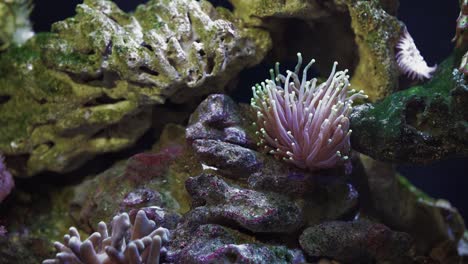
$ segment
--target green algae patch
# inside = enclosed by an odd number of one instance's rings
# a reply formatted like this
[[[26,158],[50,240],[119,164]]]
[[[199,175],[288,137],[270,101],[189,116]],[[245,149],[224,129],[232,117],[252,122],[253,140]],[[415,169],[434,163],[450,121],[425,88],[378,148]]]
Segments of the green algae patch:
[[[20,45],[24,43],[28,39],[34,35],[29,17],[30,13],[32,9],[32,0],[9,0],[5,1],[0,1],[0,52],[1,52],[12,46],[16,45]]]
[[[355,166],[354,177],[359,178],[357,188],[361,196],[359,197],[367,197],[363,205],[363,217],[372,219],[382,223],[395,230],[406,232],[414,238],[414,249],[417,255],[425,254],[436,247],[446,243],[450,243],[456,245],[463,235],[465,228],[464,221],[457,209],[451,206],[449,202],[441,199],[430,197],[412,184],[403,176],[398,174],[394,165],[390,163],[381,162],[361,154],[360,159],[365,170],[361,172],[359,166]]]
[[[125,13],[110,1],[86,0],[76,8],[75,16],[53,24],[51,32],[37,34],[21,47],[13,45],[0,55],[0,131],[0,148],[12,165],[11,171],[17,177],[28,177],[47,171],[65,173],[78,168],[98,154],[118,151],[131,146],[151,127],[152,106],[162,104],[168,99],[177,103],[184,103],[208,93],[224,90],[225,86],[239,72],[246,67],[253,66],[262,60],[271,44],[268,34],[260,29],[247,28],[236,18],[226,10],[218,12],[212,5],[204,1],[151,1],[138,7],[134,13]]]
[[[64,234],[68,233],[68,228],[74,223],[69,216],[68,209],[69,203],[74,194],[72,188],[66,188],[58,189],[54,187],[43,184],[40,190],[32,192],[17,189],[7,203],[7,207],[1,208],[1,215],[8,216],[8,218],[0,217],[3,225],[5,225],[7,233],[6,236],[0,237],[0,263],[39,263],[54,252],[54,247],[50,241],[62,241]],[[10,202],[15,206],[8,206]]]
[[[42,45],[56,36],[52,34],[40,34],[22,47],[13,47],[0,56],[1,71],[7,74],[0,76],[0,95],[3,99],[0,104],[0,150],[8,156],[8,160],[17,162],[10,162],[12,171],[17,176],[29,176],[45,170],[56,171],[68,171],[79,166],[93,156],[84,154],[105,152],[109,149],[116,151],[131,144],[149,127],[150,112],[139,104],[136,97],[128,93],[128,85],[121,85],[111,91],[104,88],[98,88],[94,86],[76,82],[66,73],[49,69],[43,62]],[[116,128],[115,124],[133,124],[134,128],[125,133],[124,126]],[[93,144],[94,141],[101,139],[104,134],[107,138],[105,146]],[[122,141],[108,140],[114,136],[120,138],[128,138]],[[28,157],[25,161],[19,162],[19,157]],[[106,136],[104,130],[113,128]]]
[[[374,102],[384,98],[398,88],[398,70],[395,59],[394,47],[399,39],[399,34],[402,24],[396,17],[390,15],[384,11],[378,1],[347,1],[351,19],[351,25],[356,36],[355,40],[357,44],[359,52],[359,61],[351,81],[354,89],[360,90],[364,90],[372,102]]]
[[[455,62],[454,56],[451,56],[440,65],[432,80],[424,84],[416,86],[394,93],[378,103],[360,106],[353,113],[351,117],[351,127],[353,131],[351,138],[353,148],[374,158],[380,160],[396,162],[403,162],[426,163],[459,154],[466,154],[468,143],[466,136],[467,121],[465,118],[468,112],[467,96],[468,90],[462,74],[453,69]]]
[[[109,220],[116,214],[120,212],[127,212],[141,208],[160,208],[174,214],[181,214],[187,212],[190,208],[191,200],[185,188],[185,180],[197,173],[201,172],[200,166],[185,141],[185,128],[176,125],[170,124],[165,127],[158,142],[151,151],[134,155],[126,161],[120,161],[105,171],[85,181],[74,188],[74,196],[69,203],[69,211],[79,227],[89,232],[96,228],[90,224]]]

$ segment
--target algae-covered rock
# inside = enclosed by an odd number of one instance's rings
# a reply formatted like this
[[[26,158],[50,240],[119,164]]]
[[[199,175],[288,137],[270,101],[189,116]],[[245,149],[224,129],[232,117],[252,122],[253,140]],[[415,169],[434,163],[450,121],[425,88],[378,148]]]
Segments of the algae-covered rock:
[[[392,165],[377,161],[362,155],[361,158],[365,172],[356,172],[361,175],[365,175],[365,179],[357,180],[362,183],[357,185],[357,189],[364,200],[362,205],[364,214],[376,217],[380,221],[392,229],[409,233],[414,239],[415,251],[419,254],[426,254],[433,249],[449,242],[456,253],[456,246],[465,231],[465,227],[463,219],[456,209],[446,201],[433,199],[428,196],[409,183],[405,178],[397,175],[395,170]]]
[[[51,33],[38,34],[22,47],[13,47],[0,56],[0,138],[0,149],[15,166],[11,171],[18,176],[31,176],[44,171],[67,172],[77,168],[97,154],[117,151],[132,145],[151,126],[151,106],[163,103],[167,100],[178,103],[186,102],[193,98],[215,91],[224,90],[225,86],[243,68],[254,65],[262,59],[271,44],[268,33],[260,29],[245,28],[242,23],[224,9],[215,10],[207,1],[184,0],[170,1],[151,1],[137,8],[133,14],[124,13],[112,1],[98,0],[88,0],[78,6],[76,16],[54,24]]]
[[[468,155],[468,139],[467,135],[468,123],[468,87],[465,82],[462,74],[455,70],[454,58],[450,57],[440,66],[433,79],[428,83],[397,92],[378,103],[359,106],[351,115],[351,128],[354,132],[351,136],[352,147],[357,150],[378,160],[394,162],[411,163],[427,163],[449,157],[453,155]]]
[[[207,223],[228,224],[232,224],[257,233],[284,233],[297,231],[302,225],[302,211],[294,202],[283,195],[272,193],[264,193],[240,187],[228,185],[225,181],[213,175],[204,173],[196,177],[189,178],[186,182],[186,187],[193,200],[192,205],[193,209],[186,215],[187,221],[203,224]]]
[[[238,177],[242,178],[246,177],[252,173],[258,171],[259,167],[261,167],[261,160],[255,151],[233,144],[209,139],[207,140],[195,140],[192,145],[200,160],[202,160],[207,165],[218,169],[226,175],[231,175],[234,177]]]
[[[460,6],[460,12],[458,17],[456,21],[456,33],[452,41],[456,43],[456,47],[461,49],[461,50],[465,52],[468,47],[467,48],[468,40],[468,33],[467,29],[468,25],[468,12],[467,8],[468,6],[468,2],[464,0],[460,0],[459,2]]]
[[[17,263],[28,264],[39,263],[53,252],[51,248],[49,248],[49,241],[43,238],[35,237],[29,234],[12,234],[14,235],[4,236],[5,237],[0,236],[0,263]]]
[[[398,1],[354,0],[318,1],[314,0],[304,1],[295,0],[279,1],[247,0],[231,0],[235,8],[235,12],[251,24],[260,25],[270,31],[275,43],[273,53],[281,61],[289,59],[298,51],[302,51],[305,56],[317,59],[321,65],[316,66],[321,74],[326,75],[329,65],[336,61],[346,68],[350,69],[352,76],[352,83],[357,90],[364,90],[372,102],[379,100],[398,89],[398,68],[396,63],[394,50],[400,35],[400,30],[403,24],[394,16],[398,5]]]
[[[0,207],[0,263],[22,263],[26,264],[41,263],[41,261],[52,254],[53,250],[52,241],[62,238],[71,223],[67,210],[68,202],[73,194],[71,188],[64,188],[61,190],[57,190],[46,184],[36,184],[37,191],[32,193],[17,189],[3,203]]]
[[[243,18],[247,23],[267,29],[270,33],[275,44],[272,48],[271,59],[284,63],[288,63],[296,59],[296,54],[299,50],[305,58],[315,58],[319,63],[314,66],[322,76],[328,76],[329,70],[335,61],[340,62],[340,67],[353,69],[357,61],[356,46],[349,16],[346,9],[346,4],[342,1],[310,1],[290,0],[286,1],[240,0],[232,0],[235,14]]]
[[[28,39],[34,35],[29,19],[29,15],[31,11],[31,5],[32,5],[30,0],[0,0],[0,52],[6,49],[13,44],[21,45]]]
[[[268,35],[260,30],[243,29],[228,12],[223,11],[219,13],[206,1],[178,0],[174,1],[164,0],[152,1],[138,7],[132,15],[122,12],[112,1],[88,0],[78,6],[76,16],[54,24],[51,31],[57,34],[51,39],[45,52],[45,62],[60,71],[66,72],[80,80],[98,83],[102,86],[114,86],[115,80],[123,79],[134,85],[142,99],[156,97],[170,98],[174,102],[183,102],[194,96],[222,90],[227,82],[243,68],[258,63],[266,51],[269,41]],[[250,38],[252,33],[256,33],[256,39]],[[263,46],[257,46],[256,40]]]
[[[199,264],[216,263],[256,263],[260,264],[283,263],[289,263],[294,264],[305,263],[305,258],[302,252],[298,249],[290,249],[286,246],[265,244],[254,241],[251,237],[229,228],[213,224],[208,224],[195,227],[194,231],[176,230],[174,235],[175,239],[170,242],[167,259],[172,263],[195,263]]]
[[[278,18],[296,18],[306,20],[315,19],[330,15],[331,12],[335,9],[339,9],[344,7],[344,3],[338,3],[331,1],[328,3],[324,4],[314,0],[308,1],[297,0],[277,1],[251,0],[229,0],[234,5],[236,13],[238,13],[243,19],[252,23],[261,23],[260,19],[275,17]]]
[[[185,213],[189,207],[188,196],[184,189],[184,180],[201,169],[185,144],[184,135],[184,129],[173,125],[168,125],[161,136],[161,140],[152,152],[136,154],[126,161],[117,162],[114,166],[93,178],[85,181],[74,188],[74,196],[70,203],[70,213],[78,227],[89,232],[93,224],[103,219],[110,219],[114,215],[121,212],[127,212],[145,207],[148,215],[153,215],[156,219],[160,214],[164,215],[159,222],[167,222],[166,216],[174,220],[176,213]],[[154,207],[162,208],[163,213],[159,213]]]
[[[405,256],[409,255],[409,250],[411,246],[411,237],[405,233],[392,231],[384,225],[368,221],[358,220],[359,221],[348,222],[338,221],[328,222],[308,228],[303,232],[300,238],[300,243],[307,255],[315,257],[326,256],[344,263],[375,263],[401,263]]]
[[[8,169],[4,163],[4,159],[2,155],[0,153],[0,203],[9,195],[14,187],[14,181],[12,176]]]
[[[398,67],[395,60],[395,54],[394,50],[400,36],[400,31],[402,24],[397,18],[389,14],[383,10],[379,2],[375,0],[371,1],[349,0],[347,2],[353,29],[355,36],[355,40],[359,50],[359,62],[353,74],[352,81],[353,88],[359,90],[364,90],[372,102],[382,99],[386,96],[394,91],[398,88]]]
[[[189,206],[189,198],[184,188],[184,180],[189,177],[189,172],[201,172],[185,145],[185,128],[173,125],[167,125],[158,142],[151,152],[134,155],[127,161],[118,162],[111,168],[76,186],[70,186],[65,188],[61,186],[51,186],[41,177],[33,185],[31,190],[23,185],[19,186],[0,206],[0,263],[39,263],[48,257],[52,257],[53,241],[61,240],[71,225],[76,226],[82,234],[95,230],[97,221],[110,221],[113,215],[120,212],[128,212],[132,221],[138,209],[144,210],[147,216],[161,226],[171,229],[175,228],[180,218],[180,213],[187,211]]]
[[[189,143],[193,142],[195,140],[216,140],[239,145],[244,147],[253,146],[256,144],[254,135],[246,129],[252,120],[248,118],[249,111],[243,111],[242,114],[238,105],[229,96],[222,94],[212,94],[202,101],[190,117],[186,132],[186,136]]]
[[[252,23],[259,22],[258,19],[262,19],[274,17],[281,18],[286,18],[291,17],[307,20],[319,18],[331,15],[335,11],[346,11],[346,7],[348,0],[337,0],[329,1],[309,0],[305,1],[301,0],[272,1],[256,0],[229,0],[235,8],[235,12],[244,19]],[[397,0],[378,0],[380,1],[373,1],[380,4],[384,9],[387,12],[394,15],[399,4]]]
[[[253,133],[255,127],[251,124],[253,120],[249,106],[236,104],[228,95],[214,94],[207,97],[199,106],[191,116],[186,132],[187,139],[200,162],[210,171],[220,176],[228,178],[243,186],[248,185],[252,190],[244,190],[252,196],[260,193],[274,194],[293,198],[306,214],[304,216],[304,222],[311,224],[317,224],[323,221],[341,219],[349,216],[356,212],[358,205],[358,194],[353,186],[344,175],[344,170],[341,166],[335,169],[323,170],[314,173],[294,167],[266,153],[263,148],[254,144]],[[230,216],[224,218],[233,221],[241,217],[233,218],[237,214],[242,214],[248,207],[243,207],[235,214],[223,214]],[[218,196],[219,191],[207,187],[202,190],[210,195]],[[200,183],[194,180],[197,184],[190,181],[190,189],[198,190]],[[210,212],[210,219],[219,214]],[[192,194],[193,200],[200,195]],[[268,228],[269,232],[274,232],[274,228]],[[204,211],[218,210],[210,208]]]

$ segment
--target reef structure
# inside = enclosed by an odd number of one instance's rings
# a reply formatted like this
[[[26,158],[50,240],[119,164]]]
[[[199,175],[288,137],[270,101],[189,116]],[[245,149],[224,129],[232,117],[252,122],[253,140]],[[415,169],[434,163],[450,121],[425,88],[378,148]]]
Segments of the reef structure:
[[[13,46],[0,54],[0,70],[10,73],[0,78],[0,133],[10,136],[0,146],[7,149],[6,162],[15,175],[41,177],[17,180],[18,186],[0,206],[0,263],[61,263],[69,259],[81,264],[117,260],[121,262],[156,262],[165,263],[294,263],[463,263],[468,255],[468,235],[461,214],[446,201],[429,198],[396,172],[394,163],[427,163],[456,155],[466,155],[466,84],[463,74],[455,69],[459,62],[456,55],[443,63],[427,83],[400,91],[395,49],[403,24],[395,16],[397,0],[299,1],[232,0],[234,11],[214,7],[205,1],[151,0],[131,13],[125,13],[107,0],[85,0],[74,17],[55,24],[53,32],[38,34],[22,47]],[[270,36],[276,41],[270,53],[272,59],[294,64],[297,49],[321,61],[312,70],[327,77],[335,59],[350,72],[339,71],[316,83],[315,90],[323,105],[312,105],[314,110],[331,119],[334,109],[349,114],[339,134],[354,130],[350,137],[343,136],[347,150],[356,149],[370,156],[343,150],[354,169],[347,175],[341,159],[327,167],[301,167],[282,159],[290,156],[272,155],[265,151],[266,139],[252,122],[260,123],[251,105],[235,102],[255,80],[249,80],[250,71],[239,71],[260,61],[271,64],[264,56],[271,46]],[[282,74],[278,69],[258,92],[255,104],[267,116],[274,116],[272,98],[283,99],[282,111],[307,125],[309,115],[292,114],[302,106],[298,98],[302,84],[310,89],[313,82],[301,82],[300,69]],[[168,118],[186,126],[170,124],[164,127],[157,143],[144,137],[145,150],[135,149],[110,157],[110,163],[96,172],[86,173],[92,166],[69,173],[100,153],[110,153],[131,145],[152,126],[166,125]],[[151,235],[131,241],[133,217],[148,219],[151,234],[161,226],[160,240]],[[345,91],[348,80],[368,94],[370,102],[349,109],[342,106],[352,95]],[[114,215],[124,228],[116,227],[106,236],[104,224],[94,225],[101,220],[110,220]],[[285,147],[291,147],[288,131],[294,132],[294,122],[284,124]],[[52,252],[53,244],[67,230],[65,242],[56,244],[59,253]],[[240,76],[237,91],[230,90],[236,83],[236,76]],[[320,117],[315,124],[318,128],[326,122]],[[90,233],[90,237],[82,242],[81,233]],[[335,90],[324,89],[329,80]],[[313,131],[327,136],[328,129]],[[325,137],[317,141],[322,146],[328,142]],[[42,189],[53,178],[52,186]],[[258,136],[265,141],[257,146]],[[73,100],[79,94],[79,102]]]
[[[260,29],[247,28],[227,11],[215,9],[209,2],[190,0],[165,1],[154,0],[140,6],[132,13],[124,13],[113,1],[87,0],[77,6],[75,16],[53,24],[51,33],[38,33],[21,47],[13,46],[0,55],[0,132],[0,149],[12,165],[11,171],[13,175],[29,177],[45,171],[63,173],[78,168],[98,154],[120,151],[134,144],[151,126],[153,106],[163,104],[167,101],[181,105],[194,98],[225,89],[227,84],[243,69],[259,63],[271,45],[268,33]]]
[[[351,129],[356,132],[351,136],[352,146],[357,150],[378,160],[407,163],[428,163],[446,158],[455,155],[468,155],[468,143],[466,135],[467,127],[466,118],[468,111],[468,88],[463,74],[457,68],[455,56],[451,56],[442,63],[431,81],[425,84],[411,87],[405,90],[394,93],[381,102],[374,104],[367,104],[357,107],[351,115]]]

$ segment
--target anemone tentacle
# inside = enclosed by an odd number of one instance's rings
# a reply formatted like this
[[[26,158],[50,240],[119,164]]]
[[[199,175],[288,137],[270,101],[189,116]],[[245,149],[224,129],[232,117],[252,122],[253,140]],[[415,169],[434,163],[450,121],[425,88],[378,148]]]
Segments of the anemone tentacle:
[[[288,70],[286,76],[280,73],[279,63],[275,63],[275,68],[270,70],[270,78],[261,83],[254,86],[251,104],[257,113],[257,120],[253,123],[258,127],[259,145],[271,154],[304,169],[314,170],[333,167],[347,160],[350,152],[350,145],[349,114],[351,113],[353,101],[362,98],[367,98],[363,91],[348,90],[350,85],[348,71],[336,71],[338,63],[334,63],[331,73],[325,82],[317,85],[317,78],[307,80],[307,74],[311,66],[316,62],[313,58],[304,68],[300,77],[299,73],[302,66],[302,55],[298,53],[298,62],[293,72]]]

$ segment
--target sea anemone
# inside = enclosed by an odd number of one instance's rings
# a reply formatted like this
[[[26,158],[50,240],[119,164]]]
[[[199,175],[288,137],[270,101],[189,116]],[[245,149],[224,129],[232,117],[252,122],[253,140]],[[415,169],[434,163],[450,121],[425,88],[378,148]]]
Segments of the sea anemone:
[[[437,67],[436,65],[429,67],[417,48],[413,39],[409,33],[406,27],[403,30],[402,35],[396,47],[398,51],[397,52],[396,57],[397,63],[401,72],[405,74],[412,79],[417,80],[430,79]]]
[[[130,222],[129,215],[125,213],[117,215],[113,218],[112,225],[112,234],[108,237],[108,230],[105,222],[100,222],[98,226],[98,232],[93,233],[88,239],[81,241],[79,233],[75,227],[69,228],[69,234],[64,236],[64,244],[55,241],[54,245],[59,252],[56,254],[56,258],[43,261],[43,264],[62,264],[66,263],[75,264],[115,264],[119,263],[124,264],[136,263],[151,264],[158,264],[159,260],[162,243],[166,243],[169,238],[169,230],[165,228],[156,228],[155,222],[147,218],[144,211],[140,210],[137,214],[132,226]]]
[[[362,91],[348,90],[350,85],[347,70],[335,72],[338,62],[334,63],[332,71],[327,81],[317,85],[317,78],[307,80],[307,72],[316,60],[312,60],[303,68],[302,78],[298,76],[302,63],[302,55],[298,53],[298,62],[293,72],[288,70],[286,76],[280,74],[278,62],[275,66],[275,70],[270,70],[271,79],[265,81],[253,87],[253,97],[250,103],[257,113],[257,121],[253,124],[258,127],[259,145],[264,147],[267,151],[275,156],[304,169],[315,170],[334,167],[348,160],[350,151],[350,142],[349,115],[352,109],[352,104],[355,99],[368,97]]]

